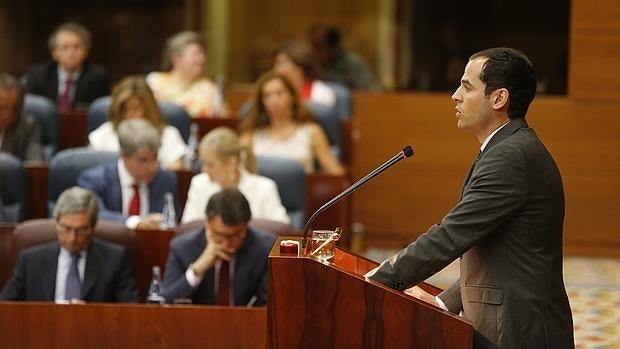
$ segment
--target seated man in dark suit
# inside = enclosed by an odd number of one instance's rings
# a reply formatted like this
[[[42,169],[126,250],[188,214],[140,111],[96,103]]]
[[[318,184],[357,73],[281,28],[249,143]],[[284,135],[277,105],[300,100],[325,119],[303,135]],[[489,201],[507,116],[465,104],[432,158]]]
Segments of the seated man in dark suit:
[[[78,178],[78,185],[91,190],[98,196],[101,207],[101,218],[124,222],[129,229],[159,229],[162,222],[162,211],[165,204],[165,196],[167,192],[172,194],[175,212],[177,217],[181,217],[181,211],[178,199],[178,188],[176,175],[161,168],[158,162],[158,152],[160,145],[160,135],[153,125],[143,119],[127,119],[120,123],[117,130],[120,147],[120,157],[118,161],[84,171]]]
[[[23,91],[18,81],[8,74],[0,74],[0,151],[9,153],[23,160],[40,161],[44,161],[44,154],[41,142],[41,133],[40,126],[37,121],[22,113],[23,99]]]
[[[52,55],[52,60],[33,66],[26,76],[26,92],[33,94],[41,95],[58,102],[59,110],[64,111],[79,108],[84,109],[96,98],[110,94],[110,81],[107,71],[100,66],[90,63],[87,59],[90,47],[90,34],[86,28],[74,22],[61,24],[50,36],[48,44]]]
[[[245,306],[249,304],[258,305],[265,305],[267,300],[267,263],[269,253],[276,239],[274,235],[249,229],[247,224],[251,217],[250,207],[245,197],[237,189],[227,188],[212,196],[207,204],[206,213],[207,218],[204,228],[186,233],[177,237],[172,240],[163,285],[165,298],[169,301],[180,298],[190,298],[194,304],[208,304]]]
[[[71,302],[138,302],[138,296],[134,276],[126,252],[123,247],[93,238],[93,232],[98,216],[98,204],[96,198],[90,191],[77,187],[72,187],[61,194],[56,204],[54,213],[57,223],[57,241],[37,246],[24,250],[20,255],[13,275],[4,288],[0,296],[1,300],[17,300]]]

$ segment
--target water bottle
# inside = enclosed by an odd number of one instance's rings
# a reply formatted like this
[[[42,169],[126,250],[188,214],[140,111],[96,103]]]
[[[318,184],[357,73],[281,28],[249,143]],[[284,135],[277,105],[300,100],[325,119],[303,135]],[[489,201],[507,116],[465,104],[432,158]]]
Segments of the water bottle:
[[[184,170],[193,171],[194,161],[196,157],[198,146],[198,126],[196,123],[192,123],[190,127],[190,135],[188,140],[188,144],[186,152],[183,158],[183,167],[186,169]]]
[[[173,195],[169,192],[166,192],[164,198],[164,204],[162,212],[162,221],[161,226],[165,229],[174,228],[176,225],[176,215]]]
[[[163,289],[161,283],[161,272],[159,266],[153,266],[152,271],[152,279],[147,296],[147,303],[156,304],[165,304],[165,299],[163,295]]]
[[[213,97],[213,103],[212,101],[213,108],[212,117],[224,117],[226,113],[225,99],[224,92],[224,74],[218,74],[216,78],[216,91]]]

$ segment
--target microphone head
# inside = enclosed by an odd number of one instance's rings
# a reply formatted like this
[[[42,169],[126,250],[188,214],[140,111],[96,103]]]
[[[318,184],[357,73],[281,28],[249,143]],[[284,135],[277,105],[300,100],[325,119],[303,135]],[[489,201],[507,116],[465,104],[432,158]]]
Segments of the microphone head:
[[[408,158],[412,156],[413,156],[414,152],[412,147],[409,145],[405,146],[402,151],[403,152],[404,158]]]

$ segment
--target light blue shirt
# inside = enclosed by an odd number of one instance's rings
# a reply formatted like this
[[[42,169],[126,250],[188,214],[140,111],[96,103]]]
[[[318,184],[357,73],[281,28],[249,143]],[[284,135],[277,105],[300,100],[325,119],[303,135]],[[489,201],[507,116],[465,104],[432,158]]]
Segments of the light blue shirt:
[[[71,267],[71,253],[62,247],[61,247],[59,252],[56,276],[55,295],[55,302],[65,302],[65,291],[66,281],[69,271]],[[81,284],[83,284],[84,280],[86,260],[87,258],[87,251],[80,251],[80,258],[78,261],[78,270]]]

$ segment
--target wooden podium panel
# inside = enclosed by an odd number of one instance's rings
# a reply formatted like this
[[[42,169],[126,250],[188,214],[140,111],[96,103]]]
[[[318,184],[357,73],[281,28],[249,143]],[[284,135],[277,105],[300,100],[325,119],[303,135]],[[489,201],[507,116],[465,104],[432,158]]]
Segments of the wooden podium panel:
[[[147,348],[216,348],[220,349],[265,348],[266,338],[266,308],[239,308],[200,306],[172,306],[113,304],[62,305],[51,303],[23,302],[0,302],[0,348],[36,349],[45,348],[51,349],[82,348],[94,349]]]
[[[366,281],[362,275],[378,264],[338,248],[332,262],[323,263],[313,258],[302,256],[280,256],[279,249],[280,238],[273,247],[269,259],[268,348],[274,349],[297,348],[421,348],[438,349],[443,348],[460,349],[472,348],[473,327],[461,318],[434,306],[372,281]]]

